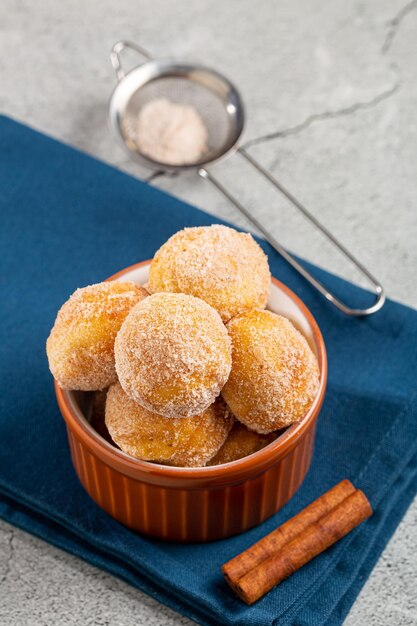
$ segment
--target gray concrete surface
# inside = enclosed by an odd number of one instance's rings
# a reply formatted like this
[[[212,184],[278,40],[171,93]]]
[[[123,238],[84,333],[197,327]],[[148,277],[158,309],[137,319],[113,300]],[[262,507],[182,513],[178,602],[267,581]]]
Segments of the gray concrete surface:
[[[0,11],[0,110],[142,178],[150,175],[130,162],[106,128],[106,103],[115,81],[108,59],[109,48],[118,38],[131,38],[158,55],[174,55],[203,61],[224,71],[241,88],[249,118],[244,140],[255,140],[251,152],[297,194],[382,279],[391,297],[417,307],[415,280],[417,261],[416,177],[417,171],[417,1],[344,0],[304,0],[273,2],[244,0],[166,1],[101,0],[58,2],[51,0],[1,0]],[[177,625],[190,623],[122,582],[6,524],[0,522],[0,624],[15,626],[68,625]],[[391,626],[417,624],[417,504],[413,504],[396,532],[346,620],[347,625]],[[284,200],[279,200],[236,157],[216,170],[288,246],[348,277],[352,275],[328,247],[289,214]],[[178,178],[158,177],[152,183],[238,224],[245,224],[217,193],[195,175]]]

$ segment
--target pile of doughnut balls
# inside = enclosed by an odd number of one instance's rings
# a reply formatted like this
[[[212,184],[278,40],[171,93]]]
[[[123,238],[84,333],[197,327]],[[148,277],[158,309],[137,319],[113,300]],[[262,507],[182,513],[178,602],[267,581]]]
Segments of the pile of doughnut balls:
[[[143,287],[132,282],[108,281],[78,289],[60,309],[47,342],[47,354],[52,375],[63,389],[97,392],[93,404],[97,431],[127,454],[138,459],[176,466],[194,467],[231,462],[259,450],[273,440],[281,430],[302,418],[310,407],[318,391],[319,371],[316,358],[305,339],[289,320],[266,309],[271,280],[267,257],[251,235],[220,225],[187,228],[176,233],[157,251],[151,263],[148,284]]]

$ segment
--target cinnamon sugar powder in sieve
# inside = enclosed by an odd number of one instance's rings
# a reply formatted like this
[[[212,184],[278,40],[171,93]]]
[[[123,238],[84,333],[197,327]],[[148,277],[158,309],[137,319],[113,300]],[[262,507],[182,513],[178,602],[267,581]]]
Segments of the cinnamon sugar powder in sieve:
[[[172,165],[183,165],[197,163],[207,150],[208,134],[206,126],[195,108],[189,105],[175,103],[165,98],[157,98],[147,103],[140,111],[137,122],[136,142],[139,149],[143,154],[155,161]]]

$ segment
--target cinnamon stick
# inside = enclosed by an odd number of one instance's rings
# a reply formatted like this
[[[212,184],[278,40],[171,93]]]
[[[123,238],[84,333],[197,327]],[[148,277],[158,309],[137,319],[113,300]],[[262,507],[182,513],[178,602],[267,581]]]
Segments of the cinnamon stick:
[[[291,541],[287,543],[277,552],[254,568],[240,579],[233,587],[236,592],[243,601],[250,605],[257,601],[270,590],[305,564],[335,543],[372,514],[372,510],[368,500],[361,490],[357,490],[320,519],[314,522]]]
[[[309,505],[304,510],[264,537],[252,546],[223,565],[222,571],[228,583],[232,586],[242,577],[265,560],[270,557],[312,524],[329,512],[355,491],[355,488],[348,479],[342,481]]]

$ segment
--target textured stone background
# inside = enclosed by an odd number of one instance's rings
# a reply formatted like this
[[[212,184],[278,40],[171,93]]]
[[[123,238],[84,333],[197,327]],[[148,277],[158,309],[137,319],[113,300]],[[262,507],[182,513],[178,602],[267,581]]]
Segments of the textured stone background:
[[[313,210],[315,214],[357,254],[382,281],[391,297],[417,307],[415,280],[417,261],[416,177],[417,173],[417,1],[341,0],[223,1],[219,0],[191,1],[99,0],[58,2],[51,0],[1,0],[0,15],[0,110],[144,179],[151,174],[132,164],[106,128],[106,107],[115,79],[107,56],[114,41],[127,37],[147,47],[155,56],[173,55],[198,60],[222,70],[239,86],[246,104],[248,122],[244,140],[254,142],[250,151]],[[184,625],[190,622],[118,580],[6,524],[0,522],[0,624],[17,626],[70,625]],[[412,505],[347,618],[347,626],[361,624],[384,626],[417,624],[417,504]],[[288,212],[288,207],[237,157],[214,169],[287,246],[353,279],[351,272],[320,239]],[[157,176],[152,183],[240,225],[245,224],[210,185],[193,174],[176,178]]]

